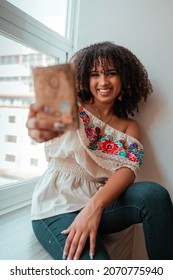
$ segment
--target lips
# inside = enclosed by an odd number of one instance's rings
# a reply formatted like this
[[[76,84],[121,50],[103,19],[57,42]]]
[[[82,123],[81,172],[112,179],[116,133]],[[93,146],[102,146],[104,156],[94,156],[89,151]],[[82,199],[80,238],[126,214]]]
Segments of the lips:
[[[108,89],[97,89],[98,92],[102,95],[108,95],[110,93],[111,89],[110,88]]]

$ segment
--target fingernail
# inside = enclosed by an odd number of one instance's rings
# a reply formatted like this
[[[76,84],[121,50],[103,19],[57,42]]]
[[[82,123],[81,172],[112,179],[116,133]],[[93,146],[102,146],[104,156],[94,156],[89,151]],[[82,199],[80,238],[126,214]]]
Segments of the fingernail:
[[[27,126],[30,128],[35,128],[36,122],[36,120],[35,119],[31,119],[27,121]]]
[[[59,130],[64,128],[64,125],[60,123],[56,122],[53,124],[53,125],[55,129]]]
[[[49,113],[50,112],[50,108],[47,106],[44,107],[44,112]]]
[[[90,253],[89,256],[92,261],[94,257],[94,254],[92,253]]]
[[[62,256],[63,260],[65,260],[67,259],[67,255],[64,251],[63,254],[63,258]]]

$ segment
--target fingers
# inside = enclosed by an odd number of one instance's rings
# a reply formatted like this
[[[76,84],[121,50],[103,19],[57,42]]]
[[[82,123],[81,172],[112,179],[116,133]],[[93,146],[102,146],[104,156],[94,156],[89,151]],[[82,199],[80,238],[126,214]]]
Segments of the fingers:
[[[45,113],[45,107],[42,105],[35,103],[30,106],[30,109],[27,122],[26,121],[26,126],[28,129],[28,135],[36,141],[36,142],[41,143],[60,136],[64,133],[64,125],[60,123],[52,121],[51,119],[45,117],[44,119],[42,118],[37,118],[37,114],[42,111],[44,111]],[[46,117],[46,112],[45,114]]]
[[[42,104],[36,103],[34,103],[30,105],[29,110],[28,118],[30,118],[36,116],[37,113],[41,111],[44,111],[44,106]]]
[[[65,247],[64,248],[64,252],[63,256],[69,260],[73,260],[71,259],[77,260],[79,259],[81,255],[85,245],[86,244],[87,236],[85,233],[81,233],[74,231],[76,230],[71,230],[66,241]]]
[[[91,232],[90,239],[90,248],[89,255],[91,260],[95,259],[94,258],[95,250],[96,238],[96,234],[92,233]]]
[[[86,243],[87,237],[87,236],[83,234],[84,235],[81,235],[76,241],[78,242],[74,242],[73,246],[70,247],[69,258],[70,259],[79,260],[81,255]],[[72,255],[72,259],[71,257]]]
[[[36,129],[52,131],[56,132],[59,131],[57,132],[62,132],[64,128],[64,125],[60,123],[51,121],[52,120],[46,119],[40,119],[35,117],[32,117],[28,118],[28,119],[26,123],[26,127],[29,129]]]
[[[68,235],[64,249],[63,255],[63,259],[72,260],[76,260],[80,259],[80,257],[86,244],[87,238],[88,240],[88,235],[86,232],[82,232],[79,230],[72,229],[68,228],[68,229],[61,232],[63,234],[68,234]],[[96,234],[93,232],[91,232],[90,237],[89,235],[90,241],[89,256],[91,260],[94,259],[95,249],[96,238]]]
[[[30,111],[35,112],[33,113],[37,113],[41,111],[44,111],[45,106],[43,104],[36,102],[38,103],[34,103],[30,105]]]
[[[37,142],[40,143],[44,143],[42,142],[48,141],[56,137],[58,137],[58,135],[60,135],[55,132],[46,131],[42,130],[33,129],[29,131],[28,130],[28,135],[32,138]]]
[[[63,258],[71,260],[72,259],[76,259],[74,260],[80,259],[80,257],[83,251],[86,244],[86,242],[89,238],[89,253],[90,259],[94,259],[95,249],[96,239],[98,226],[100,219],[100,215],[95,217],[92,214],[90,218],[90,213],[87,212],[91,209],[86,207],[81,210],[81,211],[76,217],[70,226],[61,233],[63,234],[67,234],[68,236],[64,247],[64,251]],[[85,249],[88,247],[87,245]]]

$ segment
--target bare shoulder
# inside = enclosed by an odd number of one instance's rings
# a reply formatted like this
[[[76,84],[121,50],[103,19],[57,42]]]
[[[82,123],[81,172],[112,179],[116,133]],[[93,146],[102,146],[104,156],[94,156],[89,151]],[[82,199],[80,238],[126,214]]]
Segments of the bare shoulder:
[[[77,96],[77,101],[78,101],[82,104],[83,103],[81,97]]]
[[[141,133],[139,125],[140,124],[136,123],[138,122],[130,118],[128,118],[127,123],[127,125],[125,133],[137,139],[138,140],[140,140],[141,136]]]

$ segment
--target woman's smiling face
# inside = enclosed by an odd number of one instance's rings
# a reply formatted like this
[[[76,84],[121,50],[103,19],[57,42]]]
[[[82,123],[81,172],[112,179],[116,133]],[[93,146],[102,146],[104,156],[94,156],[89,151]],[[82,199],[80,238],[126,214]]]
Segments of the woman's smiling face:
[[[92,67],[89,80],[90,90],[94,97],[96,99],[101,102],[109,103],[113,103],[116,98],[119,94],[120,93],[122,84],[121,79],[115,67],[111,61],[103,62],[100,60],[98,65],[93,67]]]

